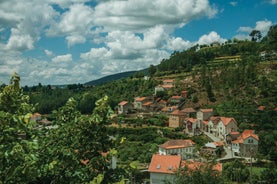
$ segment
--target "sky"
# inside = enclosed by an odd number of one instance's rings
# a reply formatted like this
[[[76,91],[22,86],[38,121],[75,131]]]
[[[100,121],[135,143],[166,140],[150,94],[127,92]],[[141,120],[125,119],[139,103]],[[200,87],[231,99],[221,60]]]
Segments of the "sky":
[[[8,84],[11,76],[15,72],[21,76],[21,85],[54,85],[83,83],[116,73],[138,70],[147,68],[151,65],[157,65],[164,59],[168,59],[174,51],[183,51],[197,44],[209,44],[215,42],[222,43],[229,39],[249,39],[249,33],[253,30],[259,30],[265,36],[271,25],[277,25],[277,0],[235,0],[231,1],[225,0],[0,0],[0,83]]]

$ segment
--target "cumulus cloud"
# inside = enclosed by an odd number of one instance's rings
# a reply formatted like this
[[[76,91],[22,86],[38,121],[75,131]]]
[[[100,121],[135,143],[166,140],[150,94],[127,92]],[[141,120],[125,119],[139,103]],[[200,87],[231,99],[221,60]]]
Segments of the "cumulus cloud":
[[[256,26],[254,27],[244,26],[246,27],[239,27],[237,31],[239,34],[235,36],[235,38],[240,39],[250,39],[249,34],[250,33],[252,32],[250,31],[256,30],[260,31],[263,37],[264,36],[265,36],[269,30],[272,25],[273,25],[272,21],[266,20],[261,20],[263,21],[258,21],[256,22]]]
[[[140,30],[140,29],[153,27],[157,25],[176,24],[184,24],[188,22],[193,19],[206,16],[213,17],[217,13],[217,9],[210,6],[208,0],[199,0],[195,1],[193,0],[174,0],[170,1],[166,0],[154,0],[150,1],[146,0],[129,0],[127,1],[105,1],[96,6],[94,14],[95,19],[94,20],[95,24],[104,26],[106,30],[110,30],[114,28],[124,30]]]
[[[61,62],[65,62],[72,61],[72,55],[70,54],[64,54],[66,55],[61,55],[57,56],[52,59],[52,62],[57,63]]]
[[[118,72],[143,69],[153,64],[158,64],[163,59],[169,57],[171,52],[175,50],[183,50],[191,46],[191,42],[187,41],[180,37],[176,37],[172,35],[173,31],[177,28],[183,27],[192,20],[204,17],[213,17],[217,12],[217,8],[211,5],[208,0],[174,0],[170,1],[166,0],[126,0],[122,1],[116,0],[45,0],[41,1],[33,0],[26,1],[10,0],[2,0],[0,8],[0,30],[6,34],[1,34],[0,52],[1,56],[0,61],[0,76],[1,78],[9,73],[18,72],[26,83],[32,84],[45,83],[57,84],[82,82]],[[54,40],[56,38],[63,39],[68,46],[58,51],[55,50],[60,48],[53,43],[46,42],[49,38]],[[47,60],[33,58],[23,53],[30,50],[34,52],[45,54]],[[55,53],[68,53],[78,50],[79,58],[75,57],[76,53],[60,55],[55,55]],[[87,45],[76,49],[77,44]],[[56,47],[51,47],[52,43]],[[88,45],[91,44],[91,49]]]
[[[222,38],[221,39],[220,35],[219,35],[214,31],[210,32],[208,35],[204,35],[199,38],[198,43],[200,45],[208,45],[215,42],[223,43],[227,40]]]
[[[74,4],[70,6],[68,11],[61,15],[61,19],[60,21],[53,24],[51,26],[47,32],[47,35],[52,36],[61,36],[65,35],[69,47],[73,45],[86,42],[86,36],[93,34],[93,30],[92,32],[91,29],[93,26],[92,22],[93,12],[92,8],[83,4]]]
[[[44,52],[48,57],[50,57],[54,56],[54,53],[52,51],[45,49]]]
[[[277,4],[277,0],[270,0],[270,3],[273,4]]]

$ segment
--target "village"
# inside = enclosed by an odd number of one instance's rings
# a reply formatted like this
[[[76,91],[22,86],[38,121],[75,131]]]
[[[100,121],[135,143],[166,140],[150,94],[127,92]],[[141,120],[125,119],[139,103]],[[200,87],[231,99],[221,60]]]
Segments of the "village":
[[[176,95],[172,96],[166,101],[159,98],[149,97],[136,97],[133,102],[123,101],[118,104],[117,113],[126,116],[135,114],[141,118],[157,113],[166,115],[168,119],[167,127],[172,128],[178,128],[191,137],[205,134],[211,141],[206,143],[199,151],[196,151],[196,143],[189,139],[170,140],[158,146],[158,152],[152,156],[151,163],[149,163],[148,171],[150,174],[150,184],[156,184],[161,183],[166,180],[173,181],[174,173],[175,172],[182,167],[195,168],[199,167],[204,164],[211,161],[206,157],[218,156],[216,160],[217,164],[212,168],[222,173],[222,163],[230,161],[236,158],[244,159],[246,163],[256,162],[254,158],[258,151],[259,138],[255,131],[250,129],[239,130],[237,121],[232,117],[228,117],[214,116],[214,111],[212,108],[204,109],[206,108],[195,109],[191,107],[184,107],[184,103],[187,96],[188,91],[182,91],[180,95]],[[165,79],[160,86],[155,87],[155,94],[159,91],[166,91],[174,87],[174,79]]]

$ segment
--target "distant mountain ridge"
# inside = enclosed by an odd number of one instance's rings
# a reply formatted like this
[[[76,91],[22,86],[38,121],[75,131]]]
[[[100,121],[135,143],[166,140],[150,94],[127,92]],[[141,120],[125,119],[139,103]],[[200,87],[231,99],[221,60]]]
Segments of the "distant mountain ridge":
[[[84,85],[91,85],[89,86],[99,85],[105,83],[114,81],[120,79],[129,77],[133,75],[137,72],[139,71],[127,71],[129,72],[124,72],[111,75],[106,76],[98,79],[94,80],[84,83]]]

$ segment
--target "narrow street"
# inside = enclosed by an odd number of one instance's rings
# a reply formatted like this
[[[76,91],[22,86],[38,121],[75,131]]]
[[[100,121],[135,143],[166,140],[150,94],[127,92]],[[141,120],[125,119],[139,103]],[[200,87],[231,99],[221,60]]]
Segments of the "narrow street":
[[[226,154],[223,158],[220,158],[216,160],[218,161],[228,159],[233,158],[233,154],[231,149],[230,147],[225,145],[225,141],[224,143],[224,150]],[[216,142],[222,141],[217,137],[216,137],[213,135],[207,132],[204,132],[205,134],[206,135],[211,139]]]

